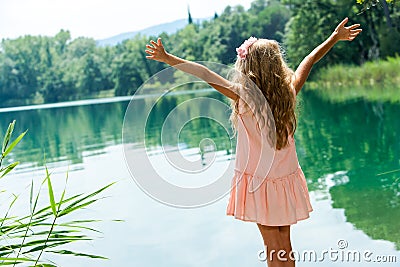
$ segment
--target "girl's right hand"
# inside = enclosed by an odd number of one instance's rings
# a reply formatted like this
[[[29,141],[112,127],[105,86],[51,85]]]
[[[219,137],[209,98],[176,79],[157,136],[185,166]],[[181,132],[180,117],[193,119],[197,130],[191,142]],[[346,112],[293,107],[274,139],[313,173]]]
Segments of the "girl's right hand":
[[[151,43],[146,45],[147,50],[144,51],[149,55],[145,57],[146,58],[162,62],[166,63],[167,60],[169,55],[168,54],[165,50],[160,37],[159,39],[158,37],[157,42],[156,42],[152,40],[149,42]]]
[[[356,29],[361,25],[359,24],[355,24],[348,27],[345,27],[345,25],[348,21],[348,18],[345,18],[336,28],[334,32],[334,34],[338,41],[343,40],[351,41],[356,38],[359,33],[361,33],[362,29]]]

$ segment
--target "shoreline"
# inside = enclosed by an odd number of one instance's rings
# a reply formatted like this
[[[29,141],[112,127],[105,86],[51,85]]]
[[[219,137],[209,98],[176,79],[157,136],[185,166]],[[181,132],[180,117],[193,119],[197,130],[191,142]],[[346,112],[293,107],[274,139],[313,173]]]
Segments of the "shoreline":
[[[52,103],[39,104],[29,105],[25,105],[12,107],[8,107],[0,108],[0,113],[12,112],[42,109],[58,108],[65,107],[82,106],[100,104],[119,102],[130,101],[134,98],[137,99],[141,99],[155,97],[159,97],[165,94],[165,92],[162,94],[144,94],[136,96],[135,95],[129,96],[120,96],[101,98],[96,98],[80,100],[69,101]],[[193,94],[213,92],[217,90],[210,88],[204,88],[206,89],[190,90],[171,92],[166,93],[168,96]]]
[[[317,72],[314,79],[308,82],[305,87],[305,91],[316,91],[320,97],[333,102],[338,102],[349,101],[359,99],[363,99],[369,101],[400,102],[400,71],[400,57],[396,57],[385,60],[380,60],[372,62],[367,62],[361,66],[341,65],[340,64],[322,69]]]

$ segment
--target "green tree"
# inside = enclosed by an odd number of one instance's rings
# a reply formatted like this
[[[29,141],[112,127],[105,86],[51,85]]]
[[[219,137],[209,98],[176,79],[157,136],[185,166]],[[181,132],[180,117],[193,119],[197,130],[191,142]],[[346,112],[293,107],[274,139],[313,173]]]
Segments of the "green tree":
[[[86,92],[93,93],[101,90],[102,88],[102,84],[103,80],[102,73],[100,69],[100,65],[95,55],[93,54],[88,54],[83,57],[84,62],[82,79],[81,84],[82,82],[82,87]]]
[[[7,97],[9,104],[25,104],[34,98],[41,85],[41,76],[52,63],[52,57],[50,45],[50,40],[48,37],[34,36],[26,36],[11,40],[3,40],[1,44],[2,60],[0,68],[2,83],[2,87],[1,92]]]
[[[349,17],[349,24],[356,23],[360,23],[363,27],[364,31],[357,39],[350,43],[344,42],[338,43],[324,58],[319,64],[320,67],[338,63],[355,64],[360,64],[368,60],[377,58],[379,55],[379,45],[377,39],[375,19],[376,15],[370,14],[366,14],[362,16],[357,16],[355,3],[344,0],[333,1],[329,0],[315,1],[308,0],[303,3],[297,3],[292,11],[293,15],[286,27],[284,42],[287,49],[288,57],[292,67],[297,67],[303,57],[312,51],[312,49],[318,45],[328,37],[342,18]]]
[[[191,15],[190,9],[188,6],[188,24],[193,24],[193,19]]]
[[[56,65],[49,69],[43,76],[43,86],[40,91],[46,103],[49,103],[62,101],[69,100],[71,95],[76,93],[73,86],[69,86],[64,80],[64,74],[61,69]]]
[[[134,39],[125,41],[116,47],[117,51],[117,55],[113,63],[113,74],[115,85],[115,95],[129,95],[134,93],[150,76],[150,74],[154,74],[160,70],[161,70],[163,65],[160,63],[147,60],[144,48],[149,39],[143,36],[137,35]]]
[[[259,36],[265,38],[277,40],[277,41],[282,43],[285,29],[285,26],[291,17],[290,10],[284,5],[279,1],[274,0],[270,1],[264,0],[258,0],[253,2],[251,7],[248,12],[255,15],[250,18],[250,28]]]
[[[173,53],[178,54],[186,59],[191,60],[200,60],[201,58],[202,47],[199,43],[199,26],[195,24],[190,24],[186,26],[186,27],[179,31],[173,36],[171,38],[174,45],[171,47],[170,51]]]
[[[68,45],[60,67],[64,70],[63,77],[64,82],[69,88],[64,92],[76,92],[72,95],[68,94],[63,98],[77,99],[81,98],[96,90],[98,84],[102,79],[98,64],[94,57],[96,49],[96,43],[93,39],[80,37],[74,40],[70,43]]]
[[[61,56],[62,55],[63,55],[65,51],[67,46],[67,42],[71,40],[71,36],[69,31],[61,30],[59,33],[58,32],[54,38],[54,45],[57,55]]]
[[[389,56],[393,56],[400,53],[400,6],[397,2],[393,0],[389,0],[377,2],[376,0],[357,0],[356,2],[362,6],[361,13],[366,16],[372,16],[368,13],[381,14],[376,18],[377,22],[374,23],[378,25],[378,30],[376,30],[376,43],[378,43],[380,48],[380,56],[384,58]],[[384,17],[385,22],[381,21]],[[380,9],[384,12],[380,12],[379,8]]]

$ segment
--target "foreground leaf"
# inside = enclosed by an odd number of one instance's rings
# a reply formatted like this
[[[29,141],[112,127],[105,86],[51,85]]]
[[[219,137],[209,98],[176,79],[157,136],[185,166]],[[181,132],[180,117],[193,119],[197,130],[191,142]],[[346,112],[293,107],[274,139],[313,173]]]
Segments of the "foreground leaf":
[[[15,162],[10,164],[6,167],[1,169],[0,172],[4,172],[3,173],[0,177],[0,179],[2,178],[16,167],[19,163],[20,162]]]
[[[3,158],[7,156],[12,150],[21,140],[25,135],[28,132],[26,131],[21,134],[7,147],[6,151],[4,151],[2,156]]]
[[[48,192],[50,201],[50,205],[54,216],[57,217],[57,213],[55,200],[54,195],[53,188],[52,186],[50,176],[47,167],[46,168],[46,176],[48,188]]]
[[[93,258],[99,259],[103,259],[108,260],[108,258],[101,256],[92,254],[80,253],[67,250],[60,250],[58,251],[46,251],[48,252],[60,254],[65,254],[77,256]]]
[[[13,120],[14,121],[10,123],[7,130],[3,140],[2,151],[2,157],[4,158],[5,156],[3,155],[5,151],[11,137],[12,133],[14,129],[15,123],[17,121]]]

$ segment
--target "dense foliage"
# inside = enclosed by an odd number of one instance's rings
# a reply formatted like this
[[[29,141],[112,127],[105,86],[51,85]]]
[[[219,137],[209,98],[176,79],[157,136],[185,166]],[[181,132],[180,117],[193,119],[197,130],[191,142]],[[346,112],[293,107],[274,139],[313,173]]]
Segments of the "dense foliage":
[[[255,0],[248,11],[241,6],[228,7],[219,15],[215,15],[213,19],[200,24],[190,23],[183,29],[172,35],[161,34],[165,44],[171,52],[191,60],[203,60],[231,64],[235,58],[235,48],[251,35],[259,37],[272,38],[282,42],[287,50],[287,56],[292,68],[296,66],[302,58],[331,33],[335,25],[343,18],[348,16],[351,22],[360,22],[364,30],[362,35],[350,44],[340,44],[319,64],[323,65],[341,63],[361,64],[367,61],[394,55],[399,52],[400,42],[400,7],[392,3],[366,9],[371,1],[325,0],[316,1],[308,0]],[[71,100],[108,95],[129,95],[135,92],[139,86],[153,74],[164,68],[162,64],[145,59],[144,46],[151,36],[139,36],[112,47],[98,47],[94,39],[82,37],[72,40],[69,31],[62,30],[55,37],[39,36],[25,36],[12,40],[8,39],[2,40],[0,50],[0,94],[2,101],[1,106],[5,106]]]

